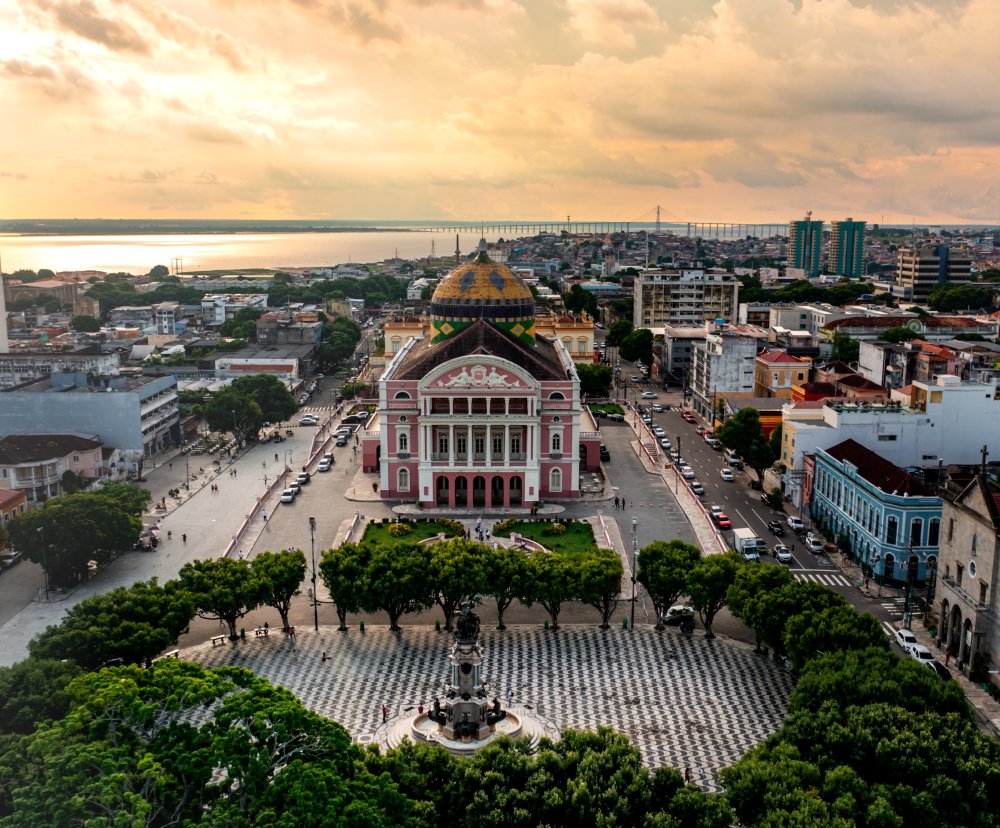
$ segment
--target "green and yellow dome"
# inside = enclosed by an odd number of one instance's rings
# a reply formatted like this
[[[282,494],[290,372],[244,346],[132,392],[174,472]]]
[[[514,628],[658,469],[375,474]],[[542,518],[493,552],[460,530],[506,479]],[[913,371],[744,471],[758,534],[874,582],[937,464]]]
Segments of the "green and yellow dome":
[[[529,343],[534,343],[535,333],[534,328],[535,316],[534,299],[528,286],[506,266],[493,261],[482,251],[474,260],[458,267],[446,276],[437,287],[431,299],[431,333],[433,342],[442,341],[467,327],[478,319],[488,319],[511,335]]]

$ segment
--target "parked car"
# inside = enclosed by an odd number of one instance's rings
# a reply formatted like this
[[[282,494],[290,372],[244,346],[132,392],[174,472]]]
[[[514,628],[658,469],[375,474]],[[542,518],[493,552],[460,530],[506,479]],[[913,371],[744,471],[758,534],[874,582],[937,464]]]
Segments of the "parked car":
[[[695,473],[691,467],[686,465],[680,466],[680,472],[682,476],[687,480],[691,480],[695,478]]]
[[[11,551],[0,554],[0,571],[11,567],[17,564],[22,558],[22,553],[19,551]]]
[[[815,537],[807,537],[805,543],[807,550],[815,554],[819,554],[823,552],[823,544],[821,540]]]
[[[662,614],[660,620],[663,625],[676,625],[687,619],[693,620],[695,615],[695,609],[688,605],[673,605]]]
[[[796,532],[804,530],[805,526],[803,521],[799,517],[793,516],[789,516],[785,519],[789,528]]]
[[[609,450],[605,444],[600,444],[600,457],[601,461],[610,461],[611,457]]]
[[[667,435],[664,429],[658,426],[654,426],[651,430],[656,437],[663,438]]]
[[[671,448],[671,443],[668,438],[664,437],[665,438],[660,439],[660,445],[663,449],[668,450]]]
[[[938,675],[943,680],[951,680],[952,676],[951,672],[947,667],[936,660],[933,660],[928,662],[924,662],[926,666]]]
[[[717,515],[721,514],[725,511],[720,505],[714,504],[709,507],[709,512],[713,517]]]
[[[297,492],[290,488],[286,488],[282,493],[280,499],[281,503],[290,504],[294,502]]]
[[[297,482],[300,487],[309,484],[311,480],[311,475],[306,472],[302,472],[297,475]]]
[[[647,414],[644,414],[640,416],[642,420],[645,424],[649,425],[653,422],[652,421],[651,415]]]
[[[790,564],[794,561],[791,550],[787,546],[781,545],[774,546],[774,555],[778,562],[784,564]]]
[[[767,523],[769,530],[776,536],[781,537],[785,535],[785,531],[783,526],[780,521],[772,520]]]
[[[298,425],[301,426],[310,426],[318,424],[318,418],[313,415],[305,415],[299,420]]]
[[[904,628],[896,631],[895,638],[896,643],[904,652],[909,653],[912,647],[918,645],[918,640],[912,631]]]
[[[623,414],[617,413],[612,413],[607,416],[607,420],[614,422],[624,422],[625,418]]]
[[[731,482],[735,479],[734,475],[731,469],[727,468],[720,469],[720,476],[724,481]]]
[[[323,458],[320,462],[317,467],[317,472],[329,472],[332,466],[332,459]]]
[[[910,657],[922,664],[926,664],[935,661],[933,654],[929,650],[928,648],[920,644],[915,644],[910,648],[909,653]]]
[[[347,437],[342,435],[336,440],[335,445],[338,447],[343,447],[347,445],[348,441]]]
[[[301,486],[298,481],[294,481],[289,484],[288,489],[292,491],[297,496],[301,491]]]
[[[713,519],[718,527],[721,529],[731,529],[731,521],[725,513],[721,512],[717,514],[713,514]]]
[[[715,451],[721,451],[723,447],[721,442],[717,439],[713,438],[706,438],[705,442]]]
[[[705,491],[704,487],[699,481],[695,480],[691,480],[689,484],[691,489],[693,493],[699,496],[704,495]]]

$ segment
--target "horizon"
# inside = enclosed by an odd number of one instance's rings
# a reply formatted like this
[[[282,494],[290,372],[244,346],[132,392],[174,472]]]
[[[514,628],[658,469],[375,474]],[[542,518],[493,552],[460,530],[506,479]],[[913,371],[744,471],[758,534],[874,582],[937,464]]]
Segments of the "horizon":
[[[1000,5],[984,0],[685,0],[397,0],[318,0],[289,4],[277,16],[271,3],[199,3],[194,0],[0,0],[0,75],[9,123],[0,136],[0,202],[46,221],[62,216],[230,220],[379,221],[455,222],[458,216],[485,211],[508,224],[527,212],[554,223],[569,215],[613,214],[626,223],[652,222],[659,203],[663,222],[782,224],[811,210],[818,217],[868,216],[870,225],[994,225],[1000,222],[1000,193],[991,174],[1000,161],[1000,109],[991,72],[1000,29]]]

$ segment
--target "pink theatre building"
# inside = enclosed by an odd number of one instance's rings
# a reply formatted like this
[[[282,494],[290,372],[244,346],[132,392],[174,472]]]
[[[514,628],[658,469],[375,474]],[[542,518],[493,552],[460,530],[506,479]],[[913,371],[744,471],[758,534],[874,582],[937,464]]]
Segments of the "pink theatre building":
[[[411,339],[393,358],[380,380],[379,411],[369,424],[364,447],[364,465],[379,472],[382,498],[415,501],[429,507],[500,509],[536,505],[540,500],[579,498],[581,472],[599,469],[600,435],[589,411],[581,405],[578,377],[571,357],[560,342],[534,335],[534,300],[526,285],[507,268],[483,255],[451,272],[436,289],[431,304],[431,336]]]

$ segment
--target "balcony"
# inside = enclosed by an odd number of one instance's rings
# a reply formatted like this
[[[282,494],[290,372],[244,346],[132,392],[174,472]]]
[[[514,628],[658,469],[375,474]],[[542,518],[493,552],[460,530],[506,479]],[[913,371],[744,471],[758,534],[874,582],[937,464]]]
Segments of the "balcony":
[[[527,455],[523,453],[510,453],[509,463],[504,463],[503,455],[494,456],[491,461],[487,461],[484,454],[473,454],[471,458],[465,453],[456,454],[454,461],[450,460],[448,453],[431,453],[431,464],[435,467],[445,467],[450,465],[477,468],[486,468],[497,469],[507,467],[523,467],[527,461]]]

